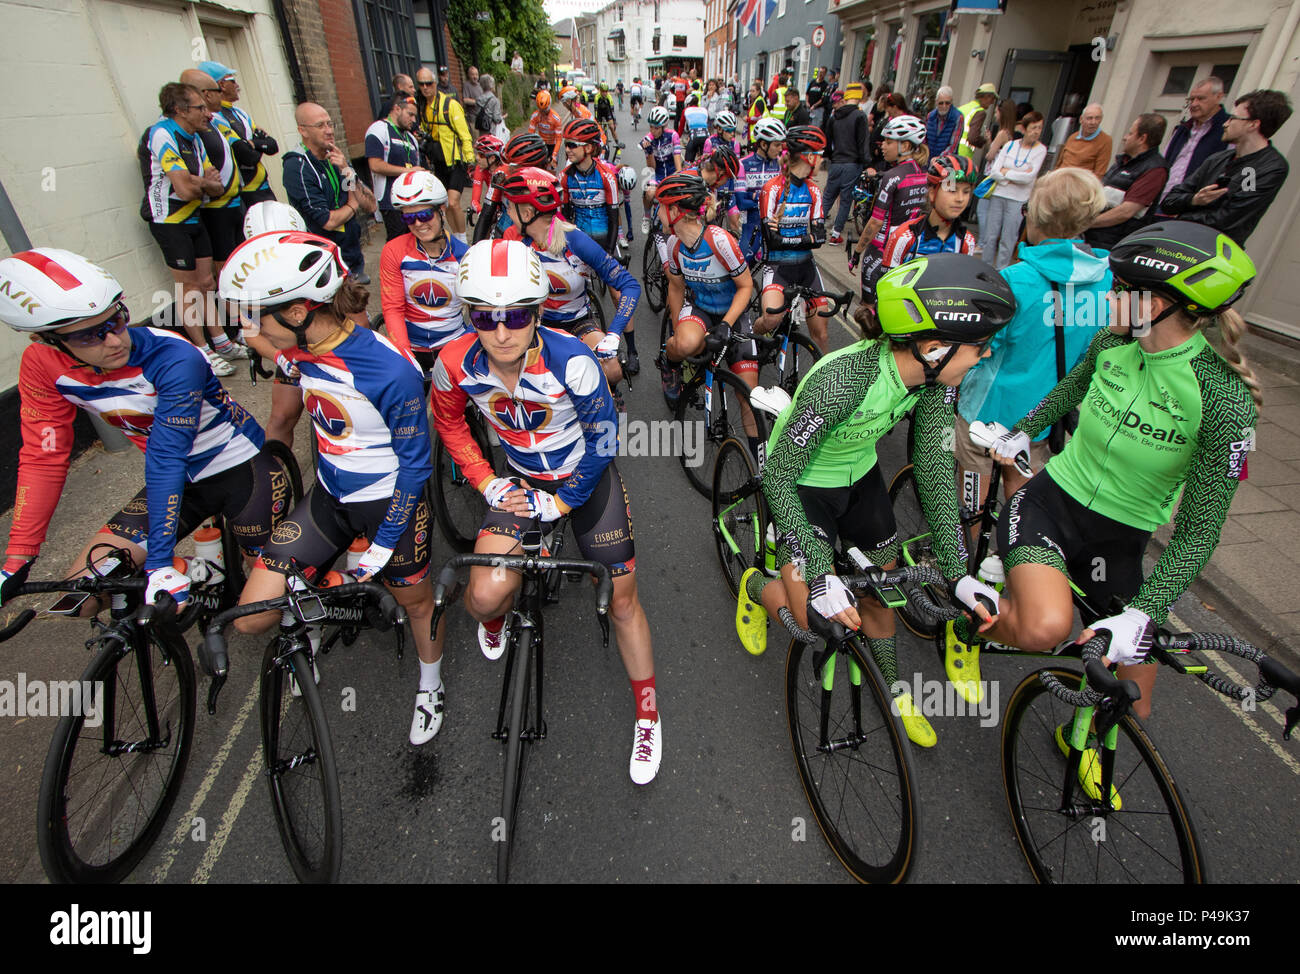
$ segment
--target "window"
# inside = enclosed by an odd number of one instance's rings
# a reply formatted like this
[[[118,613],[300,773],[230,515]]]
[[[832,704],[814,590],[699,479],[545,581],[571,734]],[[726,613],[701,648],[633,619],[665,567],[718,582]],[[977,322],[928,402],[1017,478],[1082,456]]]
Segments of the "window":
[[[393,75],[403,72],[409,73],[418,65],[419,59],[415,20],[411,0],[355,0],[360,44],[366,63],[367,78],[373,110],[379,116],[381,103],[393,94],[389,89]]]
[[[1196,65],[1179,65],[1171,68],[1162,91],[1161,95],[1185,95],[1189,93],[1195,76]]]
[[[687,35],[673,35],[672,42],[673,49],[685,48],[688,42]]]

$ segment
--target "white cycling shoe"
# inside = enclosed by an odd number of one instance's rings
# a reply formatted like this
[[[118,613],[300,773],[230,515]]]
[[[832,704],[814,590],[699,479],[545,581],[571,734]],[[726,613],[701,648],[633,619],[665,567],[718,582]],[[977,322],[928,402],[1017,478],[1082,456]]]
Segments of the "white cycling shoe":
[[[493,661],[500,659],[504,652],[506,644],[506,625],[503,620],[501,628],[496,634],[489,633],[482,622],[478,624],[478,643],[483,654],[488,660]]]
[[[301,691],[295,675],[291,670],[290,675],[290,685],[291,695],[296,698],[301,696]],[[320,672],[314,655],[313,654],[312,665],[313,681],[318,685],[320,681]]]
[[[214,351],[205,348],[200,350],[205,357],[214,374],[219,377],[228,377],[234,374],[235,370],[233,366],[224,358]]]
[[[442,725],[445,707],[445,684],[436,690],[419,690],[417,695],[409,737],[410,743],[417,746],[428,742],[437,735]]]
[[[663,749],[662,715],[658,720],[637,719],[634,729],[634,740],[629,768],[632,781],[638,785],[646,785],[654,779],[660,767]]]

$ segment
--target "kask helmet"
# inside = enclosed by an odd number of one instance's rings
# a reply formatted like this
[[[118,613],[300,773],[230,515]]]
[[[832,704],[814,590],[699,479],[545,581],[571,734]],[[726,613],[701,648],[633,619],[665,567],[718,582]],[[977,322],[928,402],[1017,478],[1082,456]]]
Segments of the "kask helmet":
[[[659,183],[655,193],[655,200],[665,206],[674,205],[684,210],[698,212],[706,205],[710,195],[707,187],[700,176],[691,172],[677,172],[666,177]]]
[[[928,183],[933,186],[940,184],[950,178],[957,182],[976,184],[980,182],[982,178],[974,167],[972,158],[951,154],[943,154],[931,160],[927,174]]]
[[[656,106],[651,108],[647,116],[648,125],[655,127],[664,127],[670,122],[670,115],[667,109],[662,106]]]
[[[266,200],[255,204],[246,211],[243,223],[243,237],[247,239],[265,233],[275,231],[292,231],[307,232],[307,226],[300,213],[291,205],[275,200]]]
[[[503,160],[509,165],[519,167],[544,165],[550,160],[551,150],[537,133],[522,133],[511,138],[506,144],[502,153]]]
[[[549,280],[536,253],[523,241],[498,239],[475,243],[458,263],[457,294],[464,303],[499,308],[540,305],[550,294]]]
[[[785,135],[786,149],[791,155],[798,154],[821,154],[825,152],[827,145],[827,140],[825,134],[819,127],[811,125],[799,125],[788,128]]]
[[[760,141],[784,141],[787,135],[786,128],[780,120],[769,117],[763,117],[756,122],[753,129],[753,139]]]
[[[562,130],[562,138],[566,141],[575,141],[591,146],[600,146],[603,140],[600,127],[594,120],[587,118],[572,119]]]
[[[448,202],[448,193],[441,181],[431,173],[425,170],[409,170],[395,177],[391,193],[391,200],[394,206],[400,207],[418,205],[442,206]]]
[[[1126,236],[1111,248],[1109,262],[1114,276],[1134,287],[1161,294],[1193,316],[1207,316],[1223,311],[1239,299],[1255,277],[1256,269],[1249,255],[1229,237],[1211,227],[1188,221],[1165,221],[1146,226]]]
[[[576,88],[570,85],[567,85],[561,89],[559,93],[561,101],[566,103],[578,97],[578,92]]]
[[[906,142],[919,146],[925,142],[926,132],[924,123],[916,117],[911,115],[901,115],[887,121],[881,131],[882,138],[902,142]]]
[[[548,171],[535,167],[524,167],[508,175],[502,186],[502,194],[504,198],[517,204],[529,203],[540,213],[556,212],[560,206],[560,196],[556,177]]]
[[[626,192],[630,192],[636,188],[638,179],[636,171],[632,166],[622,166],[618,172],[618,182],[621,188]]]
[[[70,251],[42,247],[18,253],[0,261],[0,320],[17,331],[31,333],[48,331],[101,315],[121,299],[123,288],[107,270]]]
[[[962,343],[979,343],[991,337],[1011,320],[1018,306],[1011,289],[999,273],[976,257],[960,254],[939,254],[916,258],[888,271],[877,284],[877,317],[886,336],[895,341],[935,337],[947,342]]]
[[[336,244],[326,239],[309,233],[274,231],[246,240],[231,253],[220,274],[219,293],[222,299],[267,310],[302,299],[317,305],[329,303],[349,273]]]

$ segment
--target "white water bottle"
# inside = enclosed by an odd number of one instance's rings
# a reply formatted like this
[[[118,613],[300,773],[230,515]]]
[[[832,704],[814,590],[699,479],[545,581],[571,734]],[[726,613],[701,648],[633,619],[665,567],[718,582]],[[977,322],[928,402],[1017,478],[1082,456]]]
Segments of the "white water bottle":
[[[1005,573],[1003,563],[999,555],[995,554],[989,554],[980,565],[978,572],[978,578],[985,583],[996,587],[1005,583]]]
[[[194,532],[195,548],[195,556],[190,562],[188,575],[193,583],[213,585],[218,584],[225,579],[224,553],[222,547],[221,531],[207,524]]]

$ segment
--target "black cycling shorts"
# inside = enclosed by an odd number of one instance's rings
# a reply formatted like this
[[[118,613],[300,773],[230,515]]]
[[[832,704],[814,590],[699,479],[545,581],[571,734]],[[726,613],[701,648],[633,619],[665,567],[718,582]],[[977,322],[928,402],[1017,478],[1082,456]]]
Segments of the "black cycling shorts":
[[[311,487],[298,505],[276,528],[268,545],[263,549],[261,561],[270,570],[286,575],[290,573],[290,558],[310,578],[320,574],[359,537],[372,538],[387,517],[392,499],[344,503],[331,496],[318,482]],[[394,586],[411,585],[423,580],[427,574],[430,556],[430,529],[432,520],[428,506],[422,494],[410,516],[407,525],[381,575]]]
[[[208,518],[218,514],[223,516],[244,552],[251,556],[258,554],[270,537],[275,526],[284,519],[292,505],[292,486],[289,474],[276,454],[264,449],[257,456],[244,463],[202,480],[186,484],[182,497],[176,532],[176,540],[184,538]],[[147,489],[142,488],[123,509],[111,517],[102,530],[134,543],[144,545],[149,535]]]
[[[757,345],[752,337],[753,331],[751,314],[747,311],[742,314],[733,331],[735,338],[728,351],[727,362],[733,373],[758,372],[758,354]],[[693,319],[703,327],[708,336],[722,336],[724,317],[694,306],[690,294],[683,303],[678,322]]]
[[[635,571],[634,539],[627,493],[621,476],[611,461],[587,501],[570,514],[570,525],[583,558],[606,565],[614,578]],[[479,530],[479,535],[489,534],[520,539],[534,524],[533,519],[490,508]],[[532,481],[515,471],[512,475],[531,487],[554,494],[562,488],[567,479],[552,481]]]
[[[832,548],[858,547],[875,565],[882,566],[891,564],[898,556],[897,528],[887,488],[878,462],[852,486],[828,488],[799,485],[797,492],[808,521]],[[779,564],[785,564],[792,560],[790,552],[784,549],[778,552]]]
[[[818,267],[811,258],[805,261],[785,262],[771,262],[769,255],[769,261],[765,265],[761,281],[760,292],[766,294],[769,290],[783,294],[785,286],[807,287],[818,291],[825,291]],[[810,314],[816,310],[830,306],[828,300],[823,297],[810,302],[816,307],[807,309]],[[767,302],[763,301],[762,307],[767,308]]]
[[[1007,502],[998,519],[998,544],[1007,570],[1024,563],[1049,565],[1063,572],[1081,589],[1098,614],[1084,624],[1119,611],[1135,596],[1143,581],[1142,558],[1151,533],[1121,523],[1087,508],[1065,492],[1045,470],[1035,476]]]
[[[447,190],[460,192],[471,186],[472,183],[466,163],[460,162],[448,165],[435,162],[434,167],[435,174]]]
[[[234,207],[200,209],[200,219],[207,231],[211,242],[213,261],[219,263],[224,263],[236,247],[244,241],[243,231],[244,209],[242,205]]]
[[[198,259],[213,257],[213,245],[207,230],[202,222],[197,221],[192,223],[149,223],[150,231],[161,248],[167,267],[178,270],[191,271],[196,268]]]

